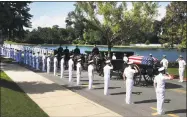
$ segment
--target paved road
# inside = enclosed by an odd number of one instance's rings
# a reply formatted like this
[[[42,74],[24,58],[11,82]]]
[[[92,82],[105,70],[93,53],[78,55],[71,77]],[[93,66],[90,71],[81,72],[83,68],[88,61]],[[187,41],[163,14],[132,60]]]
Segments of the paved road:
[[[68,73],[69,72],[65,71],[65,77],[62,79],[60,79],[60,76],[53,76],[53,73],[48,74],[38,71],[36,72],[40,75],[41,75],[58,84],[64,86],[73,91],[109,109],[121,115],[126,116],[156,116],[156,95],[153,87],[152,86],[146,87],[134,87],[133,90],[132,99],[135,104],[129,105],[125,104],[125,88],[124,81],[122,80],[117,80],[112,78],[110,81],[109,90],[109,94],[108,96],[104,96],[104,94],[103,77],[101,77],[96,74],[94,79],[93,90],[87,90],[88,84],[88,80],[87,73],[86,71],[82,72],[81,82],[81,86],[76,86],[76,75],[74,71],[73,83],[72,84],[68,84]],[[166,94],[164,106],[164,111],[167,113],[163,116],[178,117],[186,117],[186,82],[180,83],[177,82],[177,80],[171,80],[166,82]]]

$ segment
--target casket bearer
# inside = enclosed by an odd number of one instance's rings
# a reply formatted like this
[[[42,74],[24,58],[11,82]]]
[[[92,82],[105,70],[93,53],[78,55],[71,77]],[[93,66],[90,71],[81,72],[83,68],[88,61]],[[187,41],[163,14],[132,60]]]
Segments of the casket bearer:
[[[170,79],[172,78],[171,75],[167,74],[165,74],[165,69],[166,68],[162,67],[158,69],[159,73],[154,79],[154,87],[156,92],[157,104],[157,112],[159,115],[164,114],[163,110],[163,106],[165,95],[165,81],[166,79]]]
[[[138,71],[135,66],[133,69],[133,62],[131,61],[126,64],[128,64],[128,68],[127,66],[124,71],[123,76],[126,81],[126,101],[125,99],[127,105],[128,104],[132,104],[131,101],[131,95],[134,82],[133,80],[134,74],[138,72]]]
[[[110,76],[111,69],[113,69],[113,67],[110,61],[111,60],[107,60],[106,62],[106,66],[102,69],[104,69],[104,95],[108,95],[108,88],[109,84]]]

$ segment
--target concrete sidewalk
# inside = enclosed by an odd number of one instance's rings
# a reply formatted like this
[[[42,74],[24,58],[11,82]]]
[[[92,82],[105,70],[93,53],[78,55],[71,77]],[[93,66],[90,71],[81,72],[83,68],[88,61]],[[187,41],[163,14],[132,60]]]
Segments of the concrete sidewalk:
[[[115,117],[122,116],[118,114],[94,102],[90,100],[86,99],[86,98],[71,91],[66,88],[55,83],[27,69],[16,64],[11,64],[3,63],[2,65],[2,69],[13,81],[17,83],[30,98],[51,117],[58,116],[64,117],[71,116],[81,116],[81,117],[85,116],[89,117],[100,116],[106,116]]]

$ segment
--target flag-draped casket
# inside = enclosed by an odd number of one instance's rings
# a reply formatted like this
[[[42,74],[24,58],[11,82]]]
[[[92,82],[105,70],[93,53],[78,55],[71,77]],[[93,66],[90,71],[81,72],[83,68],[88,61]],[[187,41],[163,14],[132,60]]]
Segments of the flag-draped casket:
[[[158,59],[153,57],[147,56],[129,56],[129,61],[131,61],[136,64],[150,65],[152,65],[158,61]]]

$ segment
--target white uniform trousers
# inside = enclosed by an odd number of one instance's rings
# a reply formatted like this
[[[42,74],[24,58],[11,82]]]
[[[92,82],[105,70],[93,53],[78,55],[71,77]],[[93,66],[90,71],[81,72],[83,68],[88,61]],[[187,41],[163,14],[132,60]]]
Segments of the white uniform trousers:
[[[104,95],[108,95],[108,91],[109,83],[110,76],[106,75],[108,76],[104,76]]]
[[[80,83],[80,81],[81,73],[77,73],[77,85],[81,84]]]
[[[89,84],[88,89],[92,89],[93,79],[93,75],[92,74],[88,74],[89,80]]]
[[[134,83],[133,79],[128,79],[127,77],[126,82],[126,104],[130,104],[131,102],[131,97],[133,84]]]
[[[59,78],[63,78],[64,72],[64,66],[62,64],[61,69],[61,77]]]
[[[56,76],[57,68],[56,64],[54,64],[54,76]]]
[[[45,61],[42,61],[42,70],[44,73],[45,69]]]
[[[32,67],[35,68],[35,63],[34,58],[32,62]]]
[[[49,75],[50,71],[50,65],[47,65],[47,72]]]
[[[183,81],[185,68],[179,68],[179,78],[182,83]]]
[[[163,112],[163,106],[165,95],[165,90],[163,89],[156,89],[157,105],[157,112],[158,114],[162,114]]]
[[[74,68],[69,68],[69,82],[73,81],[72,80],[72,69]]]
[[[39,60],[37,60],[36,63],[36,69],[39,70]]]

